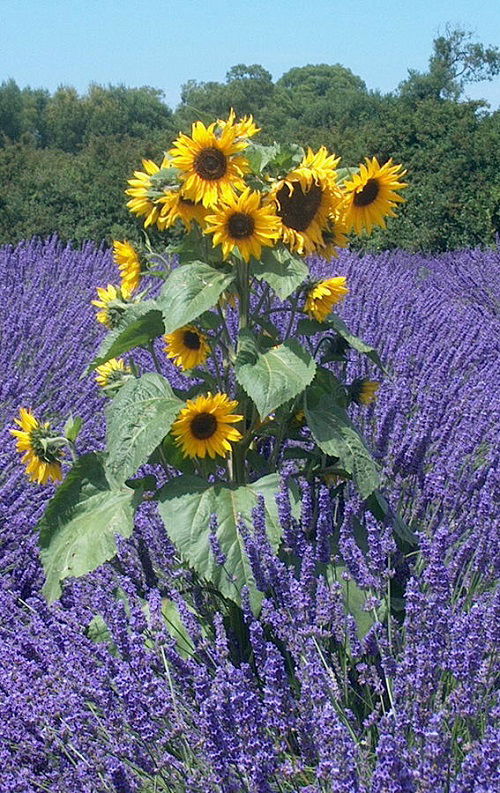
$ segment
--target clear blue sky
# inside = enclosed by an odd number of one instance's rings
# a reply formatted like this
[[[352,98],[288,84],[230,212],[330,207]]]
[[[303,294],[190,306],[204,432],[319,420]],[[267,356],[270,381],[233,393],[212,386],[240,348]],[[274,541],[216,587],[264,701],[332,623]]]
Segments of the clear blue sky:
[[[410,68],[425,70],[434,37],[445,29],[446,22],[475,32],[480,42],[500,46],[500,0],[314,0],[244,0],[73,0],[0,0],[0,82],[12,76],[19,85],[55,89],[59,84],[74,85],[82,94],[91,82],[134,86],[149,85],[164,90],[167,103],[173,107],[179,102],[181,85],[190,79],[223,81],[229,68],[238,63],[263,65],[276,79],[293,66],[341,63],[363,78],[369,89],[394,90]],[[500,104],[500,80],[469,86],[468,97],[485,97],[495,110]]]

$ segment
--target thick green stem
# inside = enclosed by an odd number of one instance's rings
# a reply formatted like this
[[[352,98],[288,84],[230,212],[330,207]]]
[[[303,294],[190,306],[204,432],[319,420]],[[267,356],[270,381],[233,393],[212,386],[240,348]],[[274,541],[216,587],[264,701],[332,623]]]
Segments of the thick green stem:
[[[239,295],[239,333],[248,327],[250,294],[248,262],[240,261],[238,265],[238,276],[237,280]],[[246,444],[241,443],[234,446],[233,457],[233,477],[235,482],[239,484],[246,484]],[[244,417],[244,429],[243,434],[246,435],[246,415],[248,404],[248,397],[243,389],[239,387],[237,393],[237,397],[239,405],[239,410]]]

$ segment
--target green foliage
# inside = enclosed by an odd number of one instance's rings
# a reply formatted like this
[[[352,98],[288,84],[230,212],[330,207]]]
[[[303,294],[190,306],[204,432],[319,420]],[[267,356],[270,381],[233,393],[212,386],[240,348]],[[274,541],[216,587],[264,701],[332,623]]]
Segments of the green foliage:
[[[159,510],[169,535],[183,558],[198,574],[202,579],[210,583],[225,597],[240,604],[242,586],[248,586],[252,606],[257,612],[262,596],[256,589],[248,558],[244,549],[244,540],[237,526],[242,520],[251,531],[252,523],[251,511],[258,503],[259,494],[264,497],[268,538],[272,548],[277,549],[282,534],[278,518],[275,494],[279,486],[278,474],[272,474],[244,486],[218,484],[211,487],[204,478],[181,476],[172,480],[163,487],[160,494]],[[221,549],[226,556],[226,564],[222,567],[216,563],[209,543],[209,520],[214,512],[218,519],[217,537]]]
[[[156,301],[150,300],[130,306],[124,313],[117,327],[112,330],[104,339],[99,349],[96,359],[90,364],[89,369],[91,370],[111,359],[122,355],[137,347],[147,346],[156,338],[164,333],[164,325],[161,312],[158,308]]]
[[[332,329],[353,349],[367,356],[381,371],[386,371],[376,350],[358,337],[350,332],[341,318],[337,315],[332,313],[326,321],[320,323],[312,319],[301,319],[298,324],[297,329],[300,334],[306,334],[321,333],[328,329]]]
[[[192,261],[186,266],[174,269],[167,278],[157,302],[158,306],[163,313],[163,319],[166,333],[170,333],[196,319],[216,303],[220,295],[232,283],[234,276],[233,272],[223,269],[218,270],[200,261]]]
[[[46,580],[43,591],[49,601],[57,599],[61,591],[61,581],[69,577],[80,576],[93,570],[116,554],[115,533],[128,538],[133,530],[134,492],[127,487],[121,487],[110,477],[98,455],[91,453],[81,457],[74,465],[48,505],[39,525],[41,554]]]
[[[281,300],[287,299],[293,291],[299,287],[309,273],[307,266],[301,257],[293,253],[283,246],[278,246],[272,249],[263,249],[260,262],[252,260],[251,267],[251,272],[259,280],[265,280]]]
[[[166,379],[155,373],[146,373],[142,377],[127,381],[106,409],[107,427],[107,435],[108,469],[120,484],[133,475],[142,464],[146,462],[162,438],[168,434],[171,425],[183,404],[174,394],[170,385]]]
[[[264,353],[258,353],[255,361],[236,365],[236,378],[240,384],[253,401],[261,418],[265,418],[284,403],[292,399],[302,392],[313,380],[316,368],[314,361],[308,352],[304,350],[298,341],[294,339],[289,339],[282,344],[271,348]]]

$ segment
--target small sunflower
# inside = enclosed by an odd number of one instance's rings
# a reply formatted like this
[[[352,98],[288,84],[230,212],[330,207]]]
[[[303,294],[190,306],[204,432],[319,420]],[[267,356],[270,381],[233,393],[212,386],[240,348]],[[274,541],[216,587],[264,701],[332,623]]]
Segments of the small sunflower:
[[[99,299],[90,301],[93,305],[100,309],[97,313],[96,318],[98,322],[110,328],[116,327],[119,322],[122,315],[127,307],[128,298],[122,291],[120,287],[108,284],[107,288],[97,287],[97,291]]]
[[[406,200],[395,191],[405,189],[408,185],[400,180],[406,172],[401,165],[392,165],[392,158],[381,167],[374,156],[372,159],[366,157],[366,164],[359,165],[359,172],[343,184],[345,199],[344,207],[347,230],[353,229],[358,235],[364,228],[370,233],[374,226],[380,226],[385,228],[385,216],[395,217],[394,207],[398,203]]]
[[[300,164],[283,179],[275,183],[270,191],[268,200],[275,202],[276,212],[282,223],[282,238],[291,250],[303,254],[313,253],[317,249],[326,246],[322,233],[328,229],[329,217],[336,212],[341,200],[340,193],[336,185],[336,175],[335,168],[339,160],[330,154],[322,147],[315,155],[310,149]]]
[[[338,257],[338,249],[346,248],[348,245],[348,239],[346,235],[346,226],[342,215],[337,214],[329,216],[326,227],[322,232],[323,238],[323,244],[317,246],[315,252],[326,259],[330,259]]]
[[[124,297],[130,297],[138,287],[140,282],[141,264],[137,253],[132,245],[128,242],[113,241],[113,258],[119,269],[121,278],[121,291]]]
[[[30,411],[20,407],[19,416],[14,422],[22,429],[11,429],[10,433],[17,438],[16,447],[17,451],[22,454],[22,461],[26,468],[26,474],[30,480],[39,484],[46,484],[51,480],[55,482],[62,479],[61,450],[43,442],[55,437],[48,422],[40,423]]]
[[[113,386],[121,384],[128,375],[132,374],[131,368],[120,359],[112,358],[105,363],[97,367],[96,368],[96,381],[101,388],[105,388],[109,386]]]
[[[162,162],[161,166],[156,165],[153,161],[145,159],[141,160],[144,171],[134,171],[134,178],[127,181],[130,187],[124,192],[132,198],[126,203],[131,212],[139,217],[145,216],[144,225],[145,228],[156,223],[160,214],[161,206],[158,201],[164,191],[159,184],[155,184],[155,177],[163,170],[171,167],[171,162],[166,156]]]
[[[195,400],[188,400],[171,428],[176,444],[180,447],[184,456],[191,457],[205,458],[207,454],[213,459],[217,455],[225,458],[231,450],[231,442],[238,442],[242,437],[241,433],[231,425],[242,420],[243,416],[231,412],[239,405],[237,401],[231,401],[225,393],[218,393],[213,395],[208,391],[208,395],[199,395]]]
[[[330,313],[333,307],[343,299],[348,294],[349,290],[346,286],[346,276],[339,276],[327,280],[316,283],[309,291],[304,306],[304,310],[310,317],[315,319],[320,322],[324,321]]]
[[[380,382],[374,381],[364,378],[358,378],[350,385],[349,389],[352,399],[356,404],[363,405],[368,405],[374,402],[376,398],[376,393],[380,387]]]
[[[157,223],[159,230],[164,230],[173,226],[177,220],[181,220],[187,230],[190,231],[194,219],[200,226],[204,226],[207,210],[202,203],[196,203],[190,199],[185,197],[182,191],[178,190],[166,191],[163,197],[158,199],[158,203],[161,207]]]
[[[183,370],[188,370],[200,365],[205,362],[210,352],[210,348],[206,336],[202,333],[193,325],[187,325],[165,336],[164,339],[166,343],[165,350],[167,354],[167,358],[173,359],[173,362]]]
[[[244,260],[248,262],[251,256],[259,260],[263,246],[272,246],[280,236],[280,222],[271,204],[261,206],[261,195],[258,191],[251,192],[248,187],[240,196],[233,195],[220,203],[214,213],[206,218],[207,226],[204,232],[213,234],[213,245],[222,244],[223,256],[226,260],[234,248],[238,248]]]
[[[217,119],[217,126],[221,129],[228,125],[232,126],[237,138],[246,139],[251,137],[261,131],[260,129],[255,123],[252,116],[246,116],[236,122],[235,119],[235,113],[234,109],[231,109],[227,121]]]
[[[180,177],[183,181],[183,195],[196,203],[200,202],[206,207],[214,207],[219,199],[230,197],[234,190],[243,190],[245,186],[243,176],[248,170],[248,163],[239,153],[248,146],[248,141],[241,138],[242,129],[239,123],[234,124],[234,114],[226,122],[212,123],[207,127],[200,121],[193,123],[191,136],[180,134],[170,151],[172,165],[180,170]]]

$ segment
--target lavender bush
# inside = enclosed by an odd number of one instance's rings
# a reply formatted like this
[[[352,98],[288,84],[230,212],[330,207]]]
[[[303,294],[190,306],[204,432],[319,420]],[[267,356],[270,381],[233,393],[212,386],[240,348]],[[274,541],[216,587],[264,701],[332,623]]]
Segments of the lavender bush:
[[[359,328],[392,367],[374,406],[357,417],[393,488],[387,498],[418,537],[418,549],[396,547],[390,518],[380,521],[366,513],[353,490],[332,496],[325,486],[315,493],[302,481],[300,521],[292,516],[285,489],[277,499],[285,544],[279,556],[267,544],[262,504],[254,510],[252,526],[241,526],[241,535],[264,603],[258,619],[245,601],[237,620],[228,601],[219,598],[188,570],[179,570],[173,549],[151,505],[142,506],[133,541],[120,541],[118,558],[86,578],[66,584],[61,602],[48,606],[40,594],[42,576],[32,529],[50,493],[27,485],[10,437],[2,436],[0,569],[1,576],[0,777],[5,793],[89,791],[199,793],[361,791],[447,791],[455,793],[492,793],[499,786],[498,705],[495,695],[495,648],[498,644],[499,601],[494,589],[499,560],[495,516],[498,493],[498,403],[495,390],[499,375],[497,303],[499,254],[495,251],[468,251],[432,259],[400,253],[375,256],[342,255],[337,270],[348,276],[352,294],[341,312],[355,333]],[[110,254],[88,246],[80,253],[53,241],[34,242],[0,251],[2,322],[2,427],[10,424],[19,404],[31,404],[59,423],[72,411],[86,420],[79,444],[82,451],[103,441],[102,399],[92,377],[80,378],[99,335],[88,303],[96,284],[106,282],[112,266]],[[327,577],[325,563],[333,536],[339,546],[338,579]],[[349,378],[373,373],[357,357],[348,362]],[[224,571],[224,560],[212,531],[212,553]],[[351,614],[353,602],[364,607],[357,625]],[[312,262],[319,275],[327,272],[325,262]],[[299,550],[300,565],[290,563]]]

